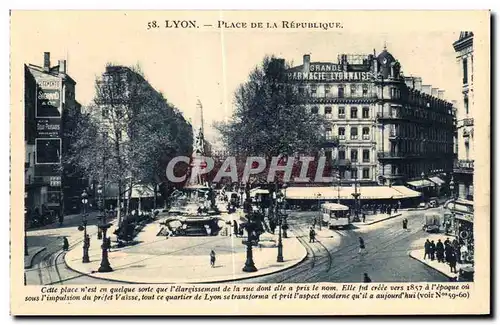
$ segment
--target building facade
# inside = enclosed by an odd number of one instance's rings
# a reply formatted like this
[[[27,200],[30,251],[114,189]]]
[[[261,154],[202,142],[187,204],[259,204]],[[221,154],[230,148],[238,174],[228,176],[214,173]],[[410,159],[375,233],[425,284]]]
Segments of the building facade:
[[[74,191],[79,191],[87,185],[86,181],[69,166],[65,165],[63,159],[69,148],[72,138],[65,136],[65,129],[71,126],[81,109],[81,105],[76,101],[75,94],[76,83],[67,73],[67,67],[66,60],[59,60],[58,65],[50,66],[50,52],[44,52],[44,66],[39,66],[32,64],[25,65],[25,102],[25,150],[26,154],[25,167],[25,204],[28,209],[37,209],[41,213],[49,211],[59,215],[72,212],[72,208],[78,204],[79,193],[75,198]]]
[[[323,114],[328,122],[325,132],[325,155],[338,166],[340,182],[348,184],[354,182],[369,185],[400,185],[412,180],[430,177],[433,173],[451,171],[453,167],[453,131],[454,127],[452,104],[444,100],[444,91],[422,84],[422,78],[402,76],[400,63],[385,49],[379,55],[373,54],[339,55],[337,62],[311,62],[311,55],[304,55],[303,65],[290,68],[287,72],[287,80],[297,85],[299,93],[302,93],[312,114]]]
[[[457,196],[462,199],[473,200],[473,185],[474,163],[474,102],[473,47],[473,32],[461,32],[458,40],[452,44],[457,55],[457,63],[460,67],[462,72],[462,78],[460,85],[463,97],[459,102],[457,113],[457,132],[458,158],[455,162],[454,167],[454,179],[457,191]]]

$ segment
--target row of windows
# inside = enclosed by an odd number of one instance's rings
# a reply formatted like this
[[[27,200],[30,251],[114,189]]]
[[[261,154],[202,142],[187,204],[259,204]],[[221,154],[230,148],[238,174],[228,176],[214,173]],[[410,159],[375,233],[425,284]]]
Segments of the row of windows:
[[[414,124],[399,124],[391,126],[390,131],[391,135],[397,135],[402,137],[415,138],[425,139],[428,141],[452,141],[453,136],[451,132],[447,130],[443,129],[430,128],[426,129]]]
[[[370,139],[370,128],[368,127],[363,127],[362,130],[362,139],[366,140]],[[354,140],[358,139],[358,127],[351,127],[350,132],[350,137],[353,141]],[[346,128],[344,127],[339,127],[337,136],[338,135],[339,139],[345,139],[346,137]],[[332,137],[333,133],[332,128],[328,127],[327,129],[326,127],[326,134],[327,138]]]
[[[358,162],[358,149],[351,149],[350,152],[350,161],[353,162]],[[362,152],[362,161],[365,162],[370,162],[370,149],[363,149]],[[345,160],[346,158],[346,151],[344,150],[339,150],[338,153],[338,159],[341,160]]]
[[[362,168],[362,178],[365,179],[370,179],[370,168]],[[357,169],[352,169],[354,170],[350,170],[350,178],[353,179],[357,179],[359,178]],[[339,174],[340,179],[346,179],[346,174],[347,174],[345,170],[341,170],[340,169]]]
[[[343,98],[348,94],[352,97],[366,97],[370,95],[369,86],[368,84],[363,84],[361,85],[352,83],[349,87],[340,83],[336,88],[336,92],[334,92],[333,86],[329,84],[321,85],[312,84],[309,88],[309,93],[311,97],[321,97],[322,94],[325,97],[334,97],[335,93],[337,98]],[[306,86],[302,85],[303,86],[299,86],[299,94],[306,94],[308,90]]]
[[[358,113],[358,107],[355,106],[351,106],[349,111],[350,115],[349,115],[351,119],[356,119],[360,117]],[[365,106],[367,107],[362,107],[361,112],[361,118],[367,119],[370,118],[370,107]],[[337,111],[338,113],[338,118],[345,118],[346,116],[346,109],[344,106],[340,106]],[[332,115],[332,107],[330,106],[325,106],[324,110],[324,114],[328,117],[330,115]],[[314,114],[318,114],[320,109],[316,106],[312,106],[314,107],[311,107],[311,113]]]

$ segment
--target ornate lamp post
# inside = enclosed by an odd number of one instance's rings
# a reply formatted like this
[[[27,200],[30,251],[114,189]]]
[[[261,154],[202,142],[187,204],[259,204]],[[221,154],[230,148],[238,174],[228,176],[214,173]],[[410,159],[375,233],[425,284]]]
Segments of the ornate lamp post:
[[[79,227],[79,231],[83,230],[84,232],[84,238],[82,263],[88,263],[90,262],[88,253],[90,244],[90,240],[87,234],[87,213],[88,195],[86,191],[85,189],[81,195],[82,210],[82,226]]]
[[[247,249],[246,252],[246,261],[242,271],[247,272],[255,272],[259,270],[255,266],[253,259],[253,255],[252,246],[255,245],[258,239],[257,231],[258,227],[257,223],[255,221],[255,217],[252,211],[249,194],[247,195],[244,204],[243,209],[247,216],[248,221],[241,226],[246,229],[247,233],[247,241],[243,240],[243,244],[246,244]]]
[[[108,251],[110,244],[110,240],[106,235],[107,230],[108,230],[111,225],[111,223],[107,223],[106,220],[106,216],[107,215],[103,214],[102,215],[98,217],[99,221],[100,221],[98,226],[102,233],[102,243],[101,247],[102,251],[102,257],[100,266],[98,270],[98,272],[104,273],[107,272],[112,272],[113,270],[110,264],[108,257]]]
[[[354,219],[355,222],[359,222],[360,221],[359,216],[359,198],[361,194],[361,193],[358,192],[357,175],[357,168],[355,167],[352,169],[356,171],[355,175],[354,186],[354,193],[352,193],[352,195],[354,199],[354,210],[355,214]]]
[[[451,194],[450,192],[450,194],[452,199],[455,199],[455,184],[453,176],[451,177],[453,178],[451,178],[449,186]]]
[[[321,193],[318,193],[316,194],[317,200],[318,215],[317,219],[318,217],[319,230],[321,230],[321,225],[322,221],[321,214],[321,209],[320,200],[322,196]]]
[[[279,229],[278,244],[277,246],[278,248],[277,262],[282,262],[284,261],[283,256],[283,248],[282,235],[283,221],[283,217],[284,213],[281,212],[283,211],[277,211],[279,219],[278,220]],[[278,198],[278,202],[283,210],[284,208],[284,201],[286,198],[286,189],[287,185],[285,183],[283,186],[285,193],[284,195],[280,193],[280,195]]]
[[[28,250],[27,236],[28,218],[28,213],[25,207],[24,214],[24,255],[27,256],[29,255]],[[26,194],[25,195],[26,197]]]

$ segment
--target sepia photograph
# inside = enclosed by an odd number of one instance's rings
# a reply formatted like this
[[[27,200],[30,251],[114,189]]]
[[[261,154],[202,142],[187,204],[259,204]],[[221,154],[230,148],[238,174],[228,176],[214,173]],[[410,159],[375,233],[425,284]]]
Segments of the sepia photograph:
[[[316,303],[341,302],[352,309],[332,314],[358,314],[353,299],[385,306],[378,312],[371,306],[370,313],[390,312],[390,303],[409,304],[445,300],[453,314],[452,300],[477,311],[489,305],[489,115],[489,12],[364,12],[126,11],[12,11],[11,19],[12,94],[19,96],[11,121],[11,190],[17,201],[11,212],[11,268],[24,279],[15,285],[19,311],[35,309],[54,314],[60,303],[94,309],[101,303],[125,304],[164,303],[214,303],[229,299],[231,314],[235,305],[256,301]],[[428,16],[429,25],[412,28],[412,20]],[[28,30],[21,27],[24,23],[45,21]]]

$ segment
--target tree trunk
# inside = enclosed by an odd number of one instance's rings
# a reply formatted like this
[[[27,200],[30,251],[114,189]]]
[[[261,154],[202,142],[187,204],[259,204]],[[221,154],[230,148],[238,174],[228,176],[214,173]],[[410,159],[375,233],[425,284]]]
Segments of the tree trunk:
[[[155,183],[154,190],[154,196],[153,209],[156,210],[157,206],[157,186]]]
[[[120,227],[122,223],[121,205],[121,201],[122,183],[120,179],[118,182],[118,189],[117,202],[117,206],[116,204],[117,211],[118,227]]]

